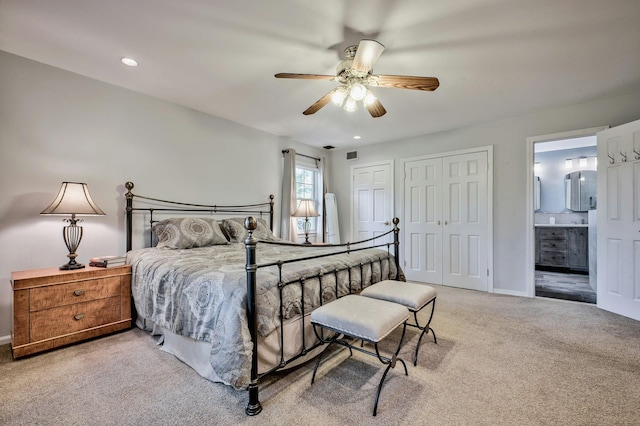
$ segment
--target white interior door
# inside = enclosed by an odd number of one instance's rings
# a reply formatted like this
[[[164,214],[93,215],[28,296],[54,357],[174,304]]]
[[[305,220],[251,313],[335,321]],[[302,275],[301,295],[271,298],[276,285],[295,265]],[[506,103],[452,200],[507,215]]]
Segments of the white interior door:
[[[640,320],[640,120],[598,133],[598,192],[597,247],[597,307],[625,316]]]
[[[355,166],[352,167],[352,241],[359,241],[377,236],[392,229],[393,209],[393,162],[388,162]],[[392,242],[394,237],[390,235],[387,241]]]
[[[402,225],[404,229],[405,275],[408,280],[438,284],[442,284],[442,158],[434,158],[405,162],[404,222]]]
[[[471,152],[405,161],[404,210],[404,221],[405,274],[408,279],[417,281],[485,291],[488,290],[491,242],[490,235],[488,151]]]

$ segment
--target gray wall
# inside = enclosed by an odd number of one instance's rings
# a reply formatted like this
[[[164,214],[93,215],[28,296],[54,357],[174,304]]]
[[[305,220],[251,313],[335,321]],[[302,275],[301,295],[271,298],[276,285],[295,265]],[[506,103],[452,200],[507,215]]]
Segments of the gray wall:
[[[47,217],[38,215],[55,197],[62,181],[87,182],[94,201],[107,213],[105,217],[87,217],[83,223],[84,236],[78,252],[78,262],[86,263],[91,256],[125,253],[123,183],[133,181],[139,194],[194,202],[235,203],[266,201],[271,193],[280,198],[282,159],[281,150],[290,146],[305,154],[317,156],[324,152],[228,121],[9,54],[0,51],[0,248],[0,343],[7,343],[10,331],[12,295],[10,277],[12,271],[59,266],[66,262],[67,250],[62,240],[62,217]]]
[[[633,93],[524,115],[439,133],[359,148],[359,160],[347,162],[345,153],[351,149],[335,151],[331,158],[332,182],[342,182],[342,186],[334,185],[340,217],[341,236],[344,241],[351,238],[350,219],[350,170],[352,165],[395,159],[395,212],[402,222],[403,216],[401,195],[404,181],[401,159],[490,145],[494,145],[494,200],[493,204],[494,224],[494,288],[496,292],[527,295],[526,280],[522,272],[526,270],[526,213],[527,175],[533,166],[527,162],[527,137],[544,135],[605,125],[615,126],[640,119],[640,93]]]

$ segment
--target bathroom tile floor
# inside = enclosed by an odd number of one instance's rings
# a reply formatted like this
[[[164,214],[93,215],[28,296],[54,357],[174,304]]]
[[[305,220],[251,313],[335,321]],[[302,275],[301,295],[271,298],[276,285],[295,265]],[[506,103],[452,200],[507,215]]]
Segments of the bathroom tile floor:
[[[589,303],[596,303],[596,294],[589,285],[589,275],[563,273],[535,270],[535,280],[536,284],[535,295],[539,297],[547,297]]]

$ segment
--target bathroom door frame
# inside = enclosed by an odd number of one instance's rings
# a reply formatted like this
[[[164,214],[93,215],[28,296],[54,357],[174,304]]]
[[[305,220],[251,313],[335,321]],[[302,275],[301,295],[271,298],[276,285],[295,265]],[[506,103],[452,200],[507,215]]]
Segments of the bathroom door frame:
[[[534,143],[591,136],[595,136],[599,132],[609,128],[609,125],[589,128],[551,134],[527,137],[526,158],[527,187],[526,190],[527,195],[526,202],[526,276],[526,296],[531,297],[535,297],[535,230],[534,215],[535,211],[534,206],[534,160],[535,156],[534,147]]]

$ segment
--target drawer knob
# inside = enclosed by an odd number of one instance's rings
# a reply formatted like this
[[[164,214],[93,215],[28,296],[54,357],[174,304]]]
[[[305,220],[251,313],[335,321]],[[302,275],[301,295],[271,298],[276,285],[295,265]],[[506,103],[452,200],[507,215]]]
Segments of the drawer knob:
[[[75,296],[81,296],[85,294],[84,290],[75,290],[74,293]]]
[[[84,318],[85,316],[85,314],[83,313],[78,314],[74,315],[74,319],[76,320],[80,320]]]

